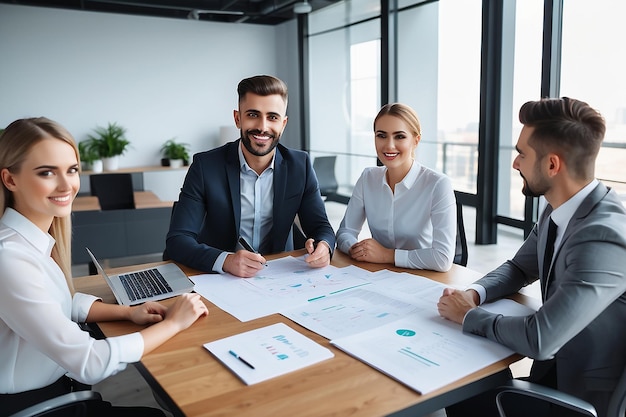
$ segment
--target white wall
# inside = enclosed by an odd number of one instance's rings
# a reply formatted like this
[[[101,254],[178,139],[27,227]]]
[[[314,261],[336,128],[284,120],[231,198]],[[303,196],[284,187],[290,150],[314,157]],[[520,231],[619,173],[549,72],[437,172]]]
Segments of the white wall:
[[[18,118],[44,115],[61,123],[80,141],[95,128],[114,121],[127,128],[132,147],[120,160],[121,167],[156,165],[160,160],[159,149],[165,140],[175,137],[180,141],[189,143],[193,153],[213,147],[218,142],[220,126],[233,124],[232,113],[237,104],[236,87],[241,78],[258,74],[273,74],[285,79],[291,91],[289,129],[297,135],[297,50],[295,21],[277,26],[220,23],[65,10],[0,4],[0,127]]]

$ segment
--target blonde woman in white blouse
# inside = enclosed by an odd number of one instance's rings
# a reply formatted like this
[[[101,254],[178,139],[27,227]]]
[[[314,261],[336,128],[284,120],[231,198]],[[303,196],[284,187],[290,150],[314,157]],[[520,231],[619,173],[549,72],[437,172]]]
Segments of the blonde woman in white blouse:
[[[0,174],[2,182],[0,203],[0,315],[0,410],[8,414],[75,389],[73,379],[85,384],[94,384],[121,370],[195,322],[198,318],[209,313],[198,294],[184,294],[169,308],[153,302],[133,307],[107,304],[93,296],[74,292],[71,275],[71,217],[72,203],[80,186],[78,149],[70,133],[55,122],[45,118],[19,119],[10,124],[0,137]],[[98,341],[79,328],[76,322],[95,322],[109,320],[130,320],[138,324],[154,324],[135,333]],[[163,416],[162,411],[145,407],[114,407],[104,400],[90,405],[88,416]]]
[[[420,122],[415,112],[407,105],[396,103],[384,105],[374,120],[375,146],[378,158],[384,166],[366,168],[357,181],[337,234],[337,247],[355,260],[377,263],[389,263],[400,267],[441,271],[448,271],[453,263],[456,237],[456,205],[454,193],[450,180],[444,175],[422,165],[415,161],[414,154],[421,137]],[[358,236],[366,219],[373,237],[359,241]]]

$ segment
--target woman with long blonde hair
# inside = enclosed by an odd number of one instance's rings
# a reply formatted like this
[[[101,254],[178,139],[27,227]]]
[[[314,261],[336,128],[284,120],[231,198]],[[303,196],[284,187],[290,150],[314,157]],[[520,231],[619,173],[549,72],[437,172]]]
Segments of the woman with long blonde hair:
[[[74,292],[71,275],[71,209],[80,185],[78,151],[74,140],[68,131],[54,121],[41,117],[16,120],[7,127],[0,137],[0,177],[2,182],[0,231],[0,349],[2,356],[0,363],[0,410],[9,414],[75,389],[75,381],[84,384],[94,384],[123,369],[208,313],[208,309],[197,294],[184,294],[169,308],[153,302],[131,307],[103,303],[97,297]],[[136,333],[96,341],[76,323],[108,320],[130,320],[138,324],[154,324]],[[163,416],[161,410],[134,407],[130,408],[113,407],[109,402],[101,401],[90,404],[89,415],[104,415]]]

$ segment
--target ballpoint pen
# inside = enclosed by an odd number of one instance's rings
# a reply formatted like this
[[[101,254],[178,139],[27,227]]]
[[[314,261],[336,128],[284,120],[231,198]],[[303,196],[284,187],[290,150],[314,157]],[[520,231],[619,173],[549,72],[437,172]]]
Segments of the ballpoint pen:
[[[238,240],[239,244],[246,250],[253,253],[258,254],[258,253],[241,235]],[[262,265],[266,267],[268,266],[267,263],[261,263]]]
[[[236,358],[246,365],[252,369],[256,369],[255,368],[251,363],[247,361],[232,350],[229,350],[229,353]]]

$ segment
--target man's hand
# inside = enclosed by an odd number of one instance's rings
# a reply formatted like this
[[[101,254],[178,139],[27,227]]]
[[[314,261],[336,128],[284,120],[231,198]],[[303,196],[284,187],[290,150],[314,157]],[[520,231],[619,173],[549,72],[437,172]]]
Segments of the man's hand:
[[[266,264],[266,259],[259,254],[244,250],[240,250],[233,254],[228,254],[223,265],[223,270],[235,276],[246,278],[254,277]]]
[[[479,297],[477,292],[473,290],[461,291],[449,288],[446,288],[437,305],[439,313],[442,317],[462,325],[462,323],[466,313],[473,308],[475,308],[479,302]]]
[[[330,248],[327,242],[323,241],[319,241],[316,248],[314,244],[314,240],[310,238],[305,243],[305,247],[309,255],[305,260],[310,267],[321,268],[329,265],[331,260],[330,255]]]

